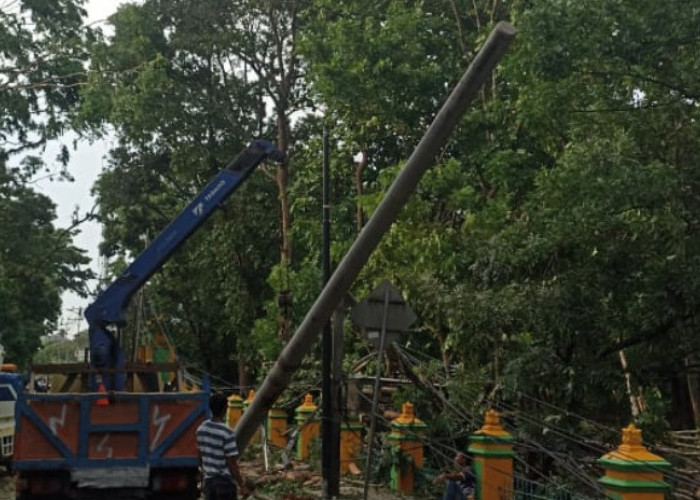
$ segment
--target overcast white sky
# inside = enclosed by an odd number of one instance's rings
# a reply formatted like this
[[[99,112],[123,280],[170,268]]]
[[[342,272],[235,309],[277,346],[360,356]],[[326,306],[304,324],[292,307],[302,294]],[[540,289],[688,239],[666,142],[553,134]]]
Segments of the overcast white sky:
[[[76,149],[72,149],[72,136],[68,136],[62,141],[71,147],[71,157],[68,169],[76,181],[71,183],[45,180],[36,183],[34,188],[52,198],[57,205],[57,227],[66,227],[70,225],[72,214],[77,206],[81,214],[90,210],[94,204],[90,191],[101,169],[105,157],[111,146],[109,139],[91,144],[85,141],[79,142]],[[60,326],[72,335],[88,327],[81,312],[90,301],[67,292],[63,297],[63,310]],[[74,240],[76,246],[85,249],[92,260],[91,268],[98,273],[98,247],[101,237],[99,224],[93,223],[85,223],[80,226],[81,232]],[[122,0],[89,0],[85,6],[89,16],[86,24],[99,23],[115,11],[119,5],[126,2]],[[58,144],[49,144],[43,157],[49,165],[57,165]]]

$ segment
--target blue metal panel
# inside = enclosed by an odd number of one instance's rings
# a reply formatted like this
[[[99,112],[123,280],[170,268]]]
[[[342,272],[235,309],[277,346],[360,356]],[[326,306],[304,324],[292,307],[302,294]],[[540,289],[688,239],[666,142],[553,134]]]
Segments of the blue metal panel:
[[[90,410],[93,400],[89,399],[83,395],[81,395],[80,410],[80,422],[78,438],[78,457],[86,457],[88,454],[88,437],[87,433],[81,431],[90,420]]]
[[[139,401],[143,399],[150,400],[156,399],[166,401],[172,401],[197,400],[208,401],[209,395],[207,386],[203,386],[201,391],[195,392],[144,393],[114,392],[109,394],[109,399],[116,401]],[[58,393],[54,394],[23,394],[22,399],[26,401],[44,401],[63,402],[68,401],[73,402],[77,401],[90,403],[99,399],[103,399],[106,395],[98,393]]]
[[[149,422],[149,417],[150,399],[146,398],[141,398],[139,401],[139,422]],[[147,425],[144,433],[143,428],[139,439],[138,457],[146,457],[148,453],[148,438]]]
[[[23,392],[24,378],[22,375],[15,373],[0,372],[0,401],[16,401],[19,394]]]

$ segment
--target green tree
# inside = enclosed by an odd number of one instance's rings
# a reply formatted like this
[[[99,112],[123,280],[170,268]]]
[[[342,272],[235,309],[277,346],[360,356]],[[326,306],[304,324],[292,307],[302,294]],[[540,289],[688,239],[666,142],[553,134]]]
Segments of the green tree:
[[[25,366],[39,346],[41,337],[51,332],[60,311],[62,291],[71,290],[85,294],[84,280],[91,276],[84,268],[89,259],[71,243],[77,227],[62,230],[54,227],[55,206],[47,197],[36,192],[31,184],[40,176],[61,176],[67,172],[54,172],[35,156],[26,156],[33,150],[58,137],[65,129],[78,102],[77,88],[85,78],[83,63],[86,59],[85,42],[93,38],[92,31],[81,26],[85,13],[80,0],[65,0],[45,2],[23,0],[11,4],[0,12],[0,37],[3,47],[3,64],[0,70],[0,120],[2,124],[0,139],[0,295],[3,305],[0,315],[0,335],[7,350],[7,359]],[[69,156],[68,149],[64,146],[58,159],[65,168]]]
[[[251,2],[247,9],[227,1],[197,2],[151,1],[138,5],[125,5],[111,18],[115,35],[94,48],[92,81],[84,90],[83,122],[99,133],[104,125],[114,127],[122,144],[112,152],[111,164],[96,186],[106,238],[102,249],[106,256],[135,256],[235,153],[254,137],[275,138],[283,151],[292,146],[288,118],[298,107],[296,62],[293,54],[294,10],[280,12]],[[201,234],[196,235],[153,281],[148,290],[184,355],[227,377],[236,363],[242,383],[249,368],[254,373],[258,347],[247,338],[253,320],[263,315],[264,302],[274,298],[266,280],[274,261],[273,248],[282,248],[282,256],[291,255],[286,195],[286,171],[292,156],[281,167],[262,167]],[[269,115],[265,103],[272,102],[275,110]]]
[[[86,295],[85,282],[92,274],[84,268],[89,261],[82,251],[72,245],[75,229],[66,230],[54,228],[55,206],[46,196],[36,193],[29,187],[18,183],[7,175],[3,166],[0,170],[0,299],[3,303],[0,313],[0,338],[6,350],[6,358],[24,367],[39,346],[41,337],[51,333],[60,314],[61,294],[65,289]]]
[[[85,79],[84,62],[87,58],[85,43],[94,39],[93,31],[82,26],[86,14],[82,6],[85,0],[58,0],[50,3],[34,0],[19,0],[0,12],[1,35],[5,63],[0,70],[0,96],[2,132],[0,142],[5,158],[19,152],[44,145],[46,141],[55,138],[64,131],[67,119],[78,102],[78,88]]]
[[[529,411],[542,440],[546,421],[560,420],[565,427],[582,433],[581,422],[566,416],[567,409],[617,427],[632,419],[619,352],[623,348],[629,362],[633,395],[654,394],[669,402],[666,415],[676,427],[692,425],[691,407],[699,396],[695,372],[698,343],[694,330],[697,299],[696,239],[697,91],[694,84],[697,12],[682,1],[660,6],[651,1],[632,6],[607,2],[551,2],[475,2],[442,14],[430,17],[432,3],[401,4],[401,13],[392,12],[392,1],[378,6],[360,1],[334,2],[316,10],[317,30],[306,39],[312,82],[335,122],[345,126],[343,143],[352,154],[363,151],[361,131],[378,124],[367,136],[377,142],[385,130],[387,144],[402,144],[406,137],[419,137],[422,126],[401,130],[401,104],[416,115],[405,122],[417,124],[428,119],[429,99],[440,91],[411,92],[413,82],[399,68],[413,69],[418,82],[458,77],[450,50],[468,60],[481,42],[490,23],[507,15],[519,28],[516,45],[451,140],[447,150],[371,260],[357,291],[379,276],[390,277],[402,287],[421,317],[420,329],[429,334],[424,352],[440,352],[446,370],[455,363],[467,369],[489,374],[484,381],[486,399],[511,411],[523,402],[513,389],[537,398],[545,404]],[[370,213],[395,173],[385,168],[403,164],[407,151],[367,157],[377,163],[364,172],[360,204]],[[413,18],[410,29],[392,29]],[[649,404],[647,412],[660,411],[661,405]],[[446,36],[450,25],[455,36]]]
[[[535,300],[534,319],[543,308],[557,313],[538,328],[556,335],[543,338],[574,376],[567,381],[568,397],[597,413],[594,407],[601,402],[600,394],[612,394],[622,381],[617,350],[626,348],[637,392],[663,385],[662,393],[682,407],[686,398],[698,399],[697,387],[673,395],[672,382],[691,375],[680,367],[691,364],[699,345],[691,333],[697,309],[695,214],[697,210],[694,191],[698,148],[697,113],[687,75],[697,63],[686,52],[694,43],[696,12],[687,10],[681,1],[662,7],[646,1],[634,8],[598,2],[573,7],[555,1],[521,8],[516,14],[526,34],[509,70],[519,91],[520,124],[531,131],[552,161],[537,174],[535,188],[512,228],[505,250],[514,281]],[[673,411],[677,425],[688,425],[688,419]],[[672,34],[661,26],[675,26]],[[592,389],[600,383],[601,392]]]

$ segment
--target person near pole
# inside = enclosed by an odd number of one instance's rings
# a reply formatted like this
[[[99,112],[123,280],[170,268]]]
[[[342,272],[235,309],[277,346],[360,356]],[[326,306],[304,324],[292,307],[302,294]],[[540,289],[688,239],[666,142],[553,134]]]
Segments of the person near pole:
[[[203,422],[198,428],[196,432],[200,471],[202,476],[204,500],[238,500],[236,485],[238,485],[238,490],[243,498],[247,497],[249,492],[239,470],[238,459],[239,453],[234,432],[225,423],[225,419],[228,402],[226,397],[221,392],[216,392],[210,397],[209,404],[211,412],[211,418]]]
[[[434,480],[434,484],[445,483],[445,490],[443,500],[472,500],[475,496],[476,484],[473,470],[471,464],[471,458],[464,453],[459,452],[454,456],[454,461],[460,469],[456,472],[439,474]]]

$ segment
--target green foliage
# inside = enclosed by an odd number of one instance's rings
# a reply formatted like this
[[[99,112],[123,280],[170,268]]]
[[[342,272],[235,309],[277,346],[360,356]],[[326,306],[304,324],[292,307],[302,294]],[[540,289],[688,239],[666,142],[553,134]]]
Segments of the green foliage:
[[[313,437],[308,444],[309,448],[308,447],[309,454],[306,461],[310,466],[311,470],[318,471],[318,472],[322,471],[322,443],[321,436],[319,435]]]
[[[24,367],[39,347],[41,337],[51,333],[60,312],[60,298],[62,290],[70,290],[85,294],[84,281],[92,275],[84,269],[89,260],[82,251],[71,245],[75,230],[62,230],[54,228],[55,206],[47,197],[16,181],[4,166],[0,164],[0,300],[4,306],[0,310],[0,338],[6,350],[7,359]]]
[[[38,177],[71,179],[65,170],[56,172],[45,166],[41,158],[29,154],[35,149],[58,137],[64,130],[78,103],[78,89],[84,79],[85,43],[93,39],[94,33],[82,26],[84,12],[81,0],[60,0],[52,2],[22,0],[6,6],[0,13],[0,42],[3,47],[3,64],[0,70],[0,192],[0,302],[0,338],[7,351],[7,359],[24,367],[39,347],[41,338],[53,331],[60,309],[62,292],[69,289],[85,295],[85,280],[92,276],[84,267],[90,260],[71,243],[78,229],[61,230],[55,227],[55,207],[52,201],[35,190],[33,184]],[[56,159],[65,167],[69,158],[68,149],[64,146]]]
[[[272,136],[263,95],[276,100],[275,87],[282,84],[276,59],[270,62],[275,40],[273,30],[280,26],[263,26],[268,12],[215,0],[198,3],[196,8],[174,1],[151,0],[140,5],[124,4],[111,19],[115,35],[93,47],[92,78],[85,91],[80,125],[96,134],[114,126],[121,142],[111,153],[110,165],[94,187],[100,204],[99,218],[105,227],[102,254],[112,257],[136,256],[250,139]],[[225,378],[235,379],[241,371],[254,379],[262,360],[280,349],[275,329],[277,288],[270,288],[268,277],[276,261],[280,233],[277,189],[268,166],[262,168],[226,204],[222,213],[190,239],[148,286],[148,296],[159,319],[148,327],[167,329],[182,356]],[[270,311],[270,327],[264,326],[265,311]],[[251,334],[257,320],[260,333]],[[286,97],[293,108],[296,101]]]
[[[479,375],[481,390],[469,396],[462,381],[455,380],[449,398],[473,413],[485,409],[473,403],[500,405],[528,416],[515,422],[524,434],[567,452],[575,448],[552,429],[563,429],[585,437],[616,440],[609,434],[572,415],[585,415],[619,429],[632,419],[617,351],[624,348],[630,362],[634,389],[651,400],[645,417],[663,427],[670,417],[681,427],[693,422],[672,409],[686,399],[677,390],[687,372],[682,368],[700,349],[694,330],[698,308],[697,267],[697,167],[698,161],[697,92],[690,77],[697,68],[695,27],[700,13],[679,1],[662,7],[653,2],[628,5],[606,2],[551,2],[519,2],[494,13],[490,22],[505,14],[517,23],[517,42],[441,156],[365,268],[355,290],[360,297],[384,276],[400,286],[420,318],[417,329],[429,339],[418,343],[424,351]],[[358,201],[369,214],[380,200],[410,146],[414,144],[440,92],[430,81],[454,81],[458,73],[454,58],[431,57],[441,49],[460,54],[451,40],[467,41],[462,47],[477,47],[487,30],[480,1],[456,25],[477,28],[468,35],[436,38],[429,25],[451,30],[449,14],[430,18],[431,3],[405,4],[402,14],[392,12],[393,2],[371,5],[360,0],[321,5],[313,12],[319,28],[304,39],[312,81],[342,133],[343,147],[368,152],[369,166],[363,173],[365,193]],[[392,50],[392,37],[399,37],[402,50]],[[660,393],[667,406],[655,404]],[[453,416],[452,426],[465,423]]]
[[[657,442],[663,439],[666,433],[670,430],[666,415],[667,409],[669,405],[669,401],[663,397],[661,391],[656,387],[646,389],[642,395],[644,403],[644,411],[639,414],[635,422],[636,425],[642,430],[644,438],[650,442]]]
[[[84,79],[83,63],[87,58],[84,44],[94,38],[93,30],[82,27],[85,12],[82,7],[83,0],[59,0],[49,3],[36,0],[21,0],[0,12],[0,41],[3,47],[4,64],[0,71],[2,78],[0,98],[0,120],[2,133],[0,143],[4,158],[12,154],[39,146],[61,134],[67,121],[78,102],[78,89]]]

